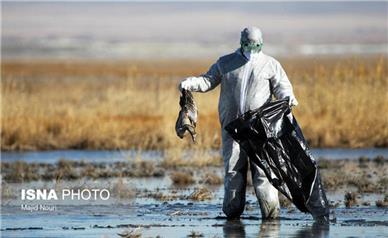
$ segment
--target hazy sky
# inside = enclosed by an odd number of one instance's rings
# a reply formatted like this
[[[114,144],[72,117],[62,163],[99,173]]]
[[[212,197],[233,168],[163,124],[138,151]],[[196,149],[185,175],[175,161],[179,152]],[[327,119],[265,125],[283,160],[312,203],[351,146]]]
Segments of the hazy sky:
[[[57,44],[58,40],[65,39],[108,43],[133,44],[153,43],[155,47],[170,44],[206,45],[212,47],[238,45],[240,32],[244,26],[258,26],[263,30],[265,45],[276,45],[286,47],[307,44],[386,44],[388,40],[388,2],[285,2],[217,3],[200,2],[196,3],[133,3],[127,2],[105,3],[88,2],[54,3],[13,3],[7,2],[2,4],[2,36],[5,53],[11,53],[8,49],[17,50],[18,45],[27,49],[29,44],[39,44],[36,42],[49,42],[46,44]],[[59,43],[66,44],[66,40]]]

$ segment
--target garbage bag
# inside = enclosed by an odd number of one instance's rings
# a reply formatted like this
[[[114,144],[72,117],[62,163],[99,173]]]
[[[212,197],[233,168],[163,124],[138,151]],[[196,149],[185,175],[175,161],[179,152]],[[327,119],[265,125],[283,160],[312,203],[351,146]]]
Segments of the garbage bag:
[[[243,149],[247,154],[250,160],[258,165],[265,173],[272,185],[276,188],[296,206],[300,211],[311,213],[314,218],[328,220],[329,208],[325,192],[322,186],[318,167],[314,158],[311,153],[300,128],[296,120],[291,113],[289,105],[289,98],[286,99],[268,102],[261,107],[255,110],[251,110],[247,112],[228,124],[225,129],[231,136]]]
[[[192,94],[189,90],[182,89],[179,104],[181,109],[180,109],[176,123],[175,129],[178,137],[183,138],[187,132],[191,135],[193,142],[195,142],[196,136],[196,129],[198,110]]]

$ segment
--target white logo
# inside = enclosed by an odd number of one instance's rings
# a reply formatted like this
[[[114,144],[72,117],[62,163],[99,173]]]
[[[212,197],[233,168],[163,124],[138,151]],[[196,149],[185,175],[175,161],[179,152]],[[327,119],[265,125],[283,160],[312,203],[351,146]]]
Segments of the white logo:
[[[59,196],[54,189],[21,189],[21,200],[28,200],[32,201],[37,200],[68,200],[66,199],[73,200],[107,200],[110,198],[110,194],[109,190],[105,189],[62,189],[62,190]]]

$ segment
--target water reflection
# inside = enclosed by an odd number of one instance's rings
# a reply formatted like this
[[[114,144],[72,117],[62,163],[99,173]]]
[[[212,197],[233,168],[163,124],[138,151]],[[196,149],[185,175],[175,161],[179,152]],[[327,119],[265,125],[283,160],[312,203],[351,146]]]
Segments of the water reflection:
[[[245,237],[246,235],[245,231],[245,227],[241,220],[227,220],[224,225],[223,228],[223,230],[224,238],[236,238]]]
[[[299,238],[311,237],[324,238],[329,237],[329,224],[324,224],[314,223],[310,225],[307,225],[294,229],[294,227],[288,227],[292,229],[290,229],[285,231],[286,234],[280,234],[280,230],[281,220],[271,220],[267,221],[262,221],[259,227],[258,232],[253,236],[261,238],[267,237],[276,238],[285,236]],[[231,221],[226,221],[223,226],[223,234],[224,238],[243,238],[247,236],[244,223],[240,220],[233,220]],[[249,238],[253,235],[249,234]]]
[[[267,221],[262,221],[262,223],[260,225],[260,230],[258,236],[259,238],[270,237],[280,237],[280,220],[271,220]]]
[[[307,226],[302,228],[297,231],[294,237],[300,238],[305,237],[311,237],[324,238],[329,237],[329,224],[313,223],[313,225],[311,226]]]

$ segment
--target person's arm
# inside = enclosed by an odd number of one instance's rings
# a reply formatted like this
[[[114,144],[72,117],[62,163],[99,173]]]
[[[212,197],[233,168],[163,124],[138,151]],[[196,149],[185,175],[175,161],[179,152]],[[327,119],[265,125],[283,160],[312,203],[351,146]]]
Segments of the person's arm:
[[[274,60],[272,63],[272,65],[274,72],[274,76],[271,78],[271,82],[274,94],[277,99],[282,99],[288,97],[290,98],[290,106],[296,106],[298,105],[298,101],[297,101],[293,92],[293,88],[284,70],[281,65],[278,61]]]
[[[196,92],[205,92],[209,91],[213,89],[218,85],[220,84],[221,80],[222,77],[218,66],[218,62],[217,62],[211,66],[207,73],[198,77],[189,77],[182,81],[179,85],[179,90],[185,89],[189,91]]]

